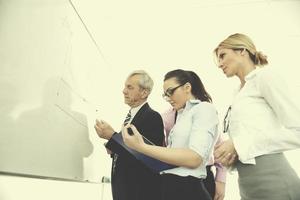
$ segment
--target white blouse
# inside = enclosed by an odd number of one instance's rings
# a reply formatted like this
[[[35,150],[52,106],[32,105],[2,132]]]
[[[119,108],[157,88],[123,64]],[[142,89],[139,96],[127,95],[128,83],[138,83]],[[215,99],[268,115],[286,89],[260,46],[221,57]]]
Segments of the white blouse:
[[[168,141],[168,148],[188,148],[194,151],[200,155],[204,162],[198,167],[194,169],[189,168],[185,167],[179,167],[163,171],[162,173],[168,173],[175,174],[181,176],[193,176],[199,178],[205,178],[207,173],[206,172],[206,165],[212,152],[215,143],[218,136],[218,117],[217,112],[214,106],[210,103],[206,102],[202,102],[199,100],[189,100],[183,110],[179,111],[177,117],[176,122],[174,126],[171,130],[169,134]]]
[[[266,154],[276,153],[297,148],[300,148],[300,109],[299,102],[297,102],[292,97],[288,90],[287,86],[281,78],[267,67],[263,68],[258,68],[249,73],[245,78],[246,83],[242,89],[237,94],[233,101],[231,108],[228,133],[232,139],[240,161],[246,164],[255,164],[255,157]]]

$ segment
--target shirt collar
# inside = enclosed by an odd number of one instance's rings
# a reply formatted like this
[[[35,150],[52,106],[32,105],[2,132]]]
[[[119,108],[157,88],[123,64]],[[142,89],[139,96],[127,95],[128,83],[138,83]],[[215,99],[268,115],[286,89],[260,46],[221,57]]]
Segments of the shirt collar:
[[[184,108],[182,108],[178,110],[177,111],[178,114],[181,114],[184,110],[188,110],[192,107],[194,107],[192,106],[201,102],[201,100],[197,99],[191,99],[187,101]]]
[[[177,116],[176,121],[180,118],[183,112],[189,110],[195,105],[200,103],[201,101],[198,99],[191,99],[187,101],[184,108],[181,109],[177,111]]]
[[[245,76],[245,81],[247,81],[253,79],[260,70],[260,69],[261,68],[257,67]]]
[[[196,104],[199,104],[201,101],[198,99],[191,99],[187,101],[184,109],[181,110],[188,110]]]
[[[131,115],[132,117],[130,118],[133,118],[143,105],[147,103],[147,101],[144,102],[140,105],[136,107],[130,109]]]

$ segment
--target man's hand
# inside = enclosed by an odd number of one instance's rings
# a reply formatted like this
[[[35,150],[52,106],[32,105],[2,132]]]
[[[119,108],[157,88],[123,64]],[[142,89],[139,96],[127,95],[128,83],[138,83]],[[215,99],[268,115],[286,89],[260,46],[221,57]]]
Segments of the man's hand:
[[[215,181],[216,186],[215,191],[215,195],[213,200],[223,200],[225,196],[225,183],[219,181]]]
[[[95,129],[99,137],[105,139],[109,140],[112,136],[115,131],[113,129],[108,123],[102,120],[101,121],[97,120],[96,120],[96,122],[94,126]]]

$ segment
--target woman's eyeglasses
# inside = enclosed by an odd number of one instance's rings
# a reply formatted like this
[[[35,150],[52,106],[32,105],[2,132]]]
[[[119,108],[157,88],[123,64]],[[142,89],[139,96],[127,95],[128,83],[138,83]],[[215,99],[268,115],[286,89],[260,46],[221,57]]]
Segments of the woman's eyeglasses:
[[[231,106],[229,106],[229,107],[224,118],[223,123],[223,133],[226,133],[227,132],[229,128],[229,124],[231,111]]]
[[[162,95],[162,96],[164,99],[169,98],[173,95],[176,90],[177,89],[182,86],[186,84],[186,83],[179,85],[173,88],[168,88]]]

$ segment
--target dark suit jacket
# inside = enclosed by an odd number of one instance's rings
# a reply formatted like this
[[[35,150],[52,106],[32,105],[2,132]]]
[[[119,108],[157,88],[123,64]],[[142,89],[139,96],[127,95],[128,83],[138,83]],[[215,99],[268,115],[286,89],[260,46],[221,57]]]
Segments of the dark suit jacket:
[[[161,200],[161,182],[160,175],[153,172],[131,156],[124,154],[119,154],[116,163],[115,167],[114,174],[112,174],[112,191],[114,200]],[[164,135],[164,131],[163,122],[161,117],[159,113],[151,109],[147,102],[140,109],[134,117],[130,124],[135,125],[139,132],[144,136],[155,144],[161,146],[163,145]],[[114,152],[118,152],[117,148],[114,151],[115,145],[112,145],[112,140],[109,140],[106,146],[110,148]]]

